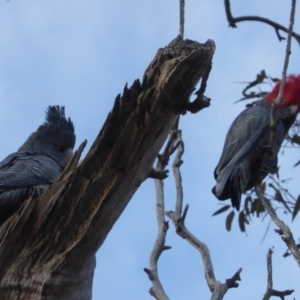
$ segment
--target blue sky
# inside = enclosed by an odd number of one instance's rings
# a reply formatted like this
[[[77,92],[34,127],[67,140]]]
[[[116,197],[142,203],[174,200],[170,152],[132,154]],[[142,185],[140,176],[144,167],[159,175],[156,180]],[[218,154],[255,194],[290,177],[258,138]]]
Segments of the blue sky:
[[[122,92],[124,84],[130,84],[137,78],[141,79],[144,71],[153,58],[158,48],[166,46],[178,33],[179,1],[162,0],[140,1],[127,0],[101,1],[92,0],[40,1],[35,0],[19,1],[0,1],[0,118],[1,160],[17,149],[24,141],[44,120],[44,112],[47,106],[56,104],[65,105],[67,114],[75,122],[78,146],[84,139],[88,140],[87,150],[96,137],[118,93]],[[299,271],[293,259],[282,259],[285,247],[279,237],[271,230],[262,244],[262,239],[268,224],[268,218],[263,222],[256,220],[248,229],[248,236],[239,232],[236,221],[230,234],[224,229],[225,216],[210,217],[220,207],[218,201],[210,192],[214,184],[213,171],[221,153],[226,132],[234,118],[244,107],[245,103],[233,104],[240,97],[243,86],[235,82],[252,80],[260,70],[265,69],[273,76],[281,77],[285,47],[285,43],[278,41],[274,29],[263,24],[253,23],[239,23],[237,29],[228,28],[222,1],[199,0],[186,0],[186,28],[185,37],[203,43],[208,39],[214,39],[217,47],[206,95],[212,99],[211,107],[195,115],[187,114],[180,120],[186,149],[182,171],[185,201],[190,207],[186,222],[189,229],[209,247],[218,280],[223,281],[233,275],[239,267],[243,267],[242,278],[239,288],[230,290],[224,299],[260,299],[265,292],[267,279],[266,256],[268,248],[274,246],[273,263],[274,288],[280,290],[296,288],[295,293],[286,299],[300,298]],[[157,232],[155,212],[155,197],[154,182],[148,179],[136,193],[97,254],[97,264],[94,281],[93,299],[152,299],[148,292],[151,284],[143,270],[149,263],[149,257]],[[171,224],[166,243],[172,246],[172,250],[165,252],[159,262],[159,273],[166,292],[172,300],[210,298],[210,293],[204,278],[203,266],[198,252],[176,235]],[[289,24],[289,2],[280,0],[266,1],[235,1],[231,2],[234,16],[249,15],[261,15],[283,24]],[[288,187],[298,196],[299,185],[295,178],[299,176],[300,168],[292,169],[293,164],[299,160],[299,150],[292,149],[279,159],[284,178],[294,177]],[[165,185],[167,211],[173,209],[175,198],[174,179],[170,176]],[[289,72],[299,73],[299,45],[293,41]],[[300,235],[298,217],[291,226],[297,239]],[[296,20],[295,31],[300,32],[299,20]]]

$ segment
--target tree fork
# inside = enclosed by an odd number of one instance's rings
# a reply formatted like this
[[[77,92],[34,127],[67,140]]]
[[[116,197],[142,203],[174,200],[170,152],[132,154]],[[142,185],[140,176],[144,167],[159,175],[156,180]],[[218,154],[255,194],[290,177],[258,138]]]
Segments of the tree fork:
[[[79,300],[91,299],[93,275],[95,264],[95,255],[135,192],[144,180],[148,178],[157,155],[179,115],[185,113],[189,106],[190,97],[200,79],[205,80],[210,69],[215,48],[214,42],[210,40],[203,44],[188,40],[184,40],[179,36],[166,47],[158,50],[157,54],[145,72],[142,83],[137,79],[129,89],[126,84],[122,95],[117,96],[112,110],[108,115],[103,127],[84,160],[77,166],[84,145],[82,145],[68,167],[56,182],[38,199],[28,198],[16,214],[0,227],[0,299],[16,299]]]

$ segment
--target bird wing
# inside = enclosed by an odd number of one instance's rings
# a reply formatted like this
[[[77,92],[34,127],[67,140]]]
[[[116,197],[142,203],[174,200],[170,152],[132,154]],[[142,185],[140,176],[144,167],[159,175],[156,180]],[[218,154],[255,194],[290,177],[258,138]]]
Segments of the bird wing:
[[[251,149],[255,144],[257,147],[257,142],[268,127],[270,122],[270,110],[261,106],[252,106],[247,109],[240,114],[235,120],[231,126],[227,134],[225,141],[224,149],[219,162],[216,168],[215,173],[215,178],[223,170],[228,166],[230,166],[230,170],[225,171],[230,174],[237,164]],[[225,173],[223,178],[227,178]]]
[[[58,177],[62,170],[58,163],[49,156],[28,151],[20,151],[10,155],[0,163],[0,210],[11,209],[19,207],[24,200],[34,193],[41,194],[45,187],[53,183]]]
[[[20,151],[10,155],[4,160],[0,164],[0,192],[6,190],[19,188],[27,186],[34,186],[44,184],[50,184],[54,182],[62,170],[58,163],[50,157],[42,154],[38,154],[34,152],[26,151]]]

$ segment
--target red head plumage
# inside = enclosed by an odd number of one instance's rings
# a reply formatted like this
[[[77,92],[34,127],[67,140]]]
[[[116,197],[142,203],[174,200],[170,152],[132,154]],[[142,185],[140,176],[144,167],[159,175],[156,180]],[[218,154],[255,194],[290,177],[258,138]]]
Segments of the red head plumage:
[[[283,99],[280,104],[279,102],[278,108],[285,108],[291,105],[296,105],[298,106],[298,110],[300,110],[300,75],[296,75],[292,74],[287,77],[286,82],[286,83],[283,95]],[[277,98],[279,92],[281,81],[278,81],[272,91],[268,94],[266,98],[266,102],[270,104]]]

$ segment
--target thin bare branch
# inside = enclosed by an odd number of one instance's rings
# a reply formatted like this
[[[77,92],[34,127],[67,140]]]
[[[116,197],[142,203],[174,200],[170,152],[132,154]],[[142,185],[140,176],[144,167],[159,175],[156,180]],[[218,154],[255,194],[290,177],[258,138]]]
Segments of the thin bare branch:
[[[179,0],[180,4],[180,23],[179,36],[180,34],[183,39],[184,37],[184,31],[185,15],[184,17],[185,13],[185,0]]]
[[[208,285],[212,293],[211,300],[218,300],[223,299],[223,297],[229,288],[238,287],[237,281],[240,280],[240,274],[242,270],[241,268],[236,272],[232,278],[226,280],[226,283],[221,283],[216,280],[212,263],[210,256],[208,247],[204,243],[199,240],[186,228],[184,223],[188,210],[188,204],[185,208],[181,216],[183,201],[183,192],[181,176],[180,171],[180,167],[182,163],[181,157],[182,157],[184,150],[184,144],[181,136],[181,132],[179,130],[177,136],[177,141],[176,141],[179,146],[177,148],[177,154],[174,161],[173,166],[173,172],[175,180],[177,192],[175,212],[171,211],[166,212],[166,214],[172,221],[176,229],[177,234],[187,241],[200,252],[203,261],[205,272],[205,277]]]
[[[183,218],[177,219],[173,211],[169,211],[165,213],[172,221],[176,229],[177,234],[190,243],[194,247],[199,251],[203,261],[205,272],[205,277],[208,285],[212,293],[211,300],[218,300],[223,299],[223,297],[226,293],[229,288],[235,288],[239,286],[237,281],[241,280],[240,275],[242,268],[237,271],[232,278],[226,280],[226,283],[221,283],[217,280],[215,276],[212,262],[210,256],[209,250],[207,246],[193,235],[186,227],[184,223]]]
[[[256,193],[259,199],[263,204],[265,208],[269,214],[274,223],[276,224],[279,229],[278,233],[281,235],[282,239],[286,244],[297,263],[300,268],[300,253],[298,248],[296,244],[292,233],[287,225],[281,220],[280,220],[272,206],[270,202],[264,195],[259,184],[258,183],[255,187],[255,189]]]
[[[179,131],[178,130],[177,137],[177,153],[174,160],[173,165],[173,171],[174,177],[178,179],[175,181],[177,194],[176,192],[177,198],[176,203],[176,207],[175,209],[176,219],[179,219],[181,215],[182,211],[183,195],[182,181],[181,176],[179,169],[180,165],[184,162],[181,159],[181,158],[184,152],[184,144],[181,136],[181,132]]]
[[[269,294],[267,298],[263,298],[263,300],[267,300],[271,298],[273,296],[278,297],[283,300],[286,298],[284,297],[290,295],[295,291],[293,290],[289,290],[281,291],[271,290],[270,289]]]
[[[263,298],[263,300],[268,300],[271,296],[270,290],[271,291],[273,287],[272,272],[272,253],[273,253],[272,249],[269,249],[267,256],[267,269],[268,273],[267,282],[267,290]]]
[[[269,249],[267,256],[267,264],[268,276],[267,289],[272,289],[273,287],[272,270],[272,258],[273,250],[271,249]]]
[[[178,132],[179,115],[177,115],[171,132],[163,154],[158,155],[158,163],[156,169],[149,172],[148,176],[156,178],[155,182],[156,188],[156,195],[157,202],[156,207],[159,232],[153,249],[150,258],[150,265],[149,269],[145,268],[144,270],[148,275],[149,278],[152,282],[152,287],[150,290],[150,294],[157,299],[162,300],[168,299],[168,298],[159,279],[158,272],[158,260],[162,252],[171,247],[165,246],[165,242],[168,226],[168,224],[165,219],[164,198],[163,183],[161,179],[166,175],[165,167],[167,166],[170,156],[181,145],[175,142]],[[187,102],[183,105],[173,109],[179,113],[182,113],[188,106],[190,95],[195,88],[193,87],[185,93]],[[182,43],[183,39],[179,36],[170,43],[170,47],[174,46],[174,47],[178,48],[178,43]],[[209,70],[205,72],[201,78],[207,78],[210,69],[211,64],[209,61],[206,65]],[[215,43],[211,40],[207,40],[206,46],[215,49]],[[143,114],[139,125],[144,125],[147,116]],[[163,53],[166,55],[173,55],[173,50],[169,51],[168,49]]]
[[[270,202],[264,195],[261,188],[262,175],[259,176],[261,177],[258,181],[258,184],[256,184],[255,189],[257,195],[260,200],[269,214],[274,223],[279,227],[279,232],[282,238],[290,250],[295,259],[300,267],[300,253],[298,249],[294,239],[292,233],[289,228],[284,222],[280,220]],[[272,154],[273,145],[275,141],[276,135],[276,126],[277,122],[276,117],[276,113],[278,100],[281,100],[283,91],[282,86],[284,89],[285,82],[288,63],[288,59],[290,51],[291,34],[293,26],[295,10],[296,0],[292,0],[292,4],[290,20],[289,33],[289,37],[287,43],[287,47],[285,61],[283,71],[283,76],[279,94],[277,99],[274,102],[271,111],[271,122],[270,126],[271,130],[268,146],[263,157],[262,168],[264,168],[269,158]]]
[[[272,249],[269,249],[267,256],[267,265],[268,275],[267,290],[263,298],[263,300],[269,300],[272,296],[276,296],[282,298],[280,299],[284,300],[284,297],[293,293],[295,291],[293,290],[278,291],[273,289],[272,270],[272,253],[273,253]]]
[[[287,43],[286,48],[286,52],[283,69],[282,74],[282,78],[280,87],[278,95],[276,100],[275,101],[277,105],[280,103],[283,97],[283,93],[285,88],[287,72],[288,67],[289,63],[289,57],[291,53],[291,41],[293,29],[295,12],[296,4],[296,0],[292,0],[292,4],[290,16],[290,22],[288,32]]]
[[[164,184],[162,178],[151,176],[155,178],[156,194],[156,212],[158,224],[158,235],[156,240],[152,251],[150,256],[149,269],[145,268],[144,269],[152,283],[149,293],[158,300],[167,300],[169,299],[160,281],[158,274],[158,261],[163,251],[172,248],[165,245],[167,231],[169,227],[168,223],[165,219],[164,192]],[[174,150],[176,140],[177,130],[173,129],[170,134],[164,150],[162,155],[159,155],[157,162],[156,169],[151,171],[151,174],[163,174],[166,172],[165,168],[168,163],[170,155]]]
[[[280,42],[281,41],[285,39],[285,38],[280,35],[278,31],[288,32],[287,28],[269,19],[257,16],[248,16],[238,17],[234,18],[231,12],[230,1],[231,0],[224,0],[225,4],[225,9],[228,22],[230,27],[237,28],[236,23],[240,22],[249,21],[254,21],[261,22],[267,24],[271,26],[275,29],[275,32]],[[294,37],[297,41],[300,46],[300,35],[294,32],[292,32],[292,37]]]

